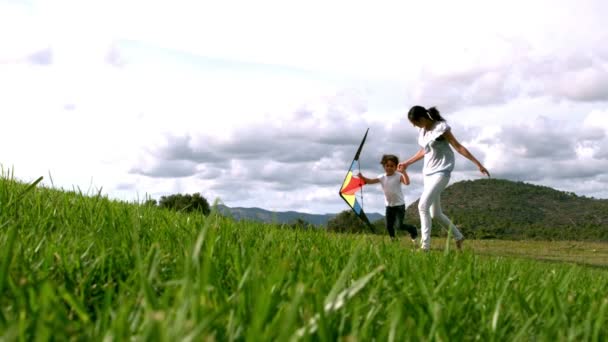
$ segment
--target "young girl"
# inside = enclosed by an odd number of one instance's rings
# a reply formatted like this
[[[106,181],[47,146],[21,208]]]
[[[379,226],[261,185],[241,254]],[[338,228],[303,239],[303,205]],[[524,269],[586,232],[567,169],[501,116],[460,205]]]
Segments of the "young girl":
[[[409,177],[405,171],[397,171],[398,162],[398,157],[394,155],[383,155],[381,162],[384,169],[385,173],[380,175],[376,178],[367,178],[360,174],[359,177],[367,184],[381,183],[385,196],[386,214],[386,227],[391,238],[395,238],[394,226],[396,222],[399,229],[408,231],[413,242],[415,242],[417,235],[416,227],[403,222],[405,214],[405,203],[402,191],[401,184],[410,185]]]
[[[413,125],[419,128],[418,144],[422,147],[414,156],[398,165],[399,169],[405,171],[408,166],[424,158],[423,174],[424,178],[424,188],[418,204],[421,224],[421,248],[429,251],[431,239],[430,235],[432,224],[432,219],[438,220],[443,226],[451,231],[455,239],[457,248],[461,249],[464,236],[441,210],[440,195],[448,183],[455,163],[454,154],[450,145],[459,153],[474,163],[482,174],[490,176],[488,171],[465,147],[458,142],[452,133],[450,127],[437,109],[433,107],[428,110],[421,106],[414,106],[409,110],[408,119]]]

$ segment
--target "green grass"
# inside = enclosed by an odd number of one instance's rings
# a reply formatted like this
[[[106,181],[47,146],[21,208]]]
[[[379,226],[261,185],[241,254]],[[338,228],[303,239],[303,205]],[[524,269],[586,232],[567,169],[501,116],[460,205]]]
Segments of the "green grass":
[[[290,230],[249,222],[235,222],[214,214],[208,217],[113,201],[106,198],[24,185],[5,175],[0,182],[0,340],[158,340],[162,341],[237,340],[376,340],[380,341],[457,340],[503,341],[508,340],[576,340],[599,341],[608,336],[608,272],[604,269],[559,262],[546,263],[528,259],[486,255],[493,249],[489,245],[483,248],[480,241],[468,241],[464,253],[443,253],[440,239],[434,239],[439,252],[421,253],[404,243],[394,243],[376,236],[331,234],[323,231]]]
[[[523,240],[517,241],[495,240],[478,240],[468,243],[469,247],[479,254],[509,256],[522,258],[522,257],[546,261],[551,261],[566,262],[584,265],[594,266],[608,270],[608,243],[594,242],[570,241],[527,241]]]

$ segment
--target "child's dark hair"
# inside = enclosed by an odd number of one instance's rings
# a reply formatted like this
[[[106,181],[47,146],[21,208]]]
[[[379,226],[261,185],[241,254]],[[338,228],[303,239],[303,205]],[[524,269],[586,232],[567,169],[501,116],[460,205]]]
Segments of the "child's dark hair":
[[[433,121],[445,121],[445,119],[441,116],[439,111],[436,107],[432,107],[427,110],[427,109],[422,106],[417,105],[411,108],[408,113],[408,119],[412,122],[417,122],[423,117],[424,117]]]
[[[380,164],[384,166],[388,161],[393,161],[395,164],[396,166],[399,162],[398,156],[390,154],[386,154],[382,156],[382,158]]]

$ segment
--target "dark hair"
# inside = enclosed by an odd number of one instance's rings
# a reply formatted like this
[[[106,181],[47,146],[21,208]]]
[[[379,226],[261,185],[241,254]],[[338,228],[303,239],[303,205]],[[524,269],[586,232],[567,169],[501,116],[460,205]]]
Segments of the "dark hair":
[[[422,106],[417,105],[410,108],[408,115],[408,119],[412,122],[417,122],[423,117],[430,120],[435,121],[446,121],[441,115],[439,111],[436,107],[432,107],[427,110],[427,109]]]
[[[384,166],[388,161],[393,161],[396,165],[399,164],[399,160],[397,156],[395,155],[389,154],[385,154],[384,156],[383,154],[380,164]]]

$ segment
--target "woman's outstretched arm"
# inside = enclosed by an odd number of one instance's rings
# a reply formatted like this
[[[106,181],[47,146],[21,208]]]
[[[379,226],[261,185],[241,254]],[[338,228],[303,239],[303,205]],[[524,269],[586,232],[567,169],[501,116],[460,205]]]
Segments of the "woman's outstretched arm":
[[[407,160],[398,164],[398,169],[402,171],[403,171],[409,167],[409,165],[413,164],[423,158],[425,153],[424,149],[420,149],[420,150],[410,158]]]
[[[490,174],[486,168],[469,152],[467,148],[460,144],[454,136],[451,131],[447,131],[443,135],[457,152],[473,162],[478,168],[481,173],[489,177],[490,177]]]

